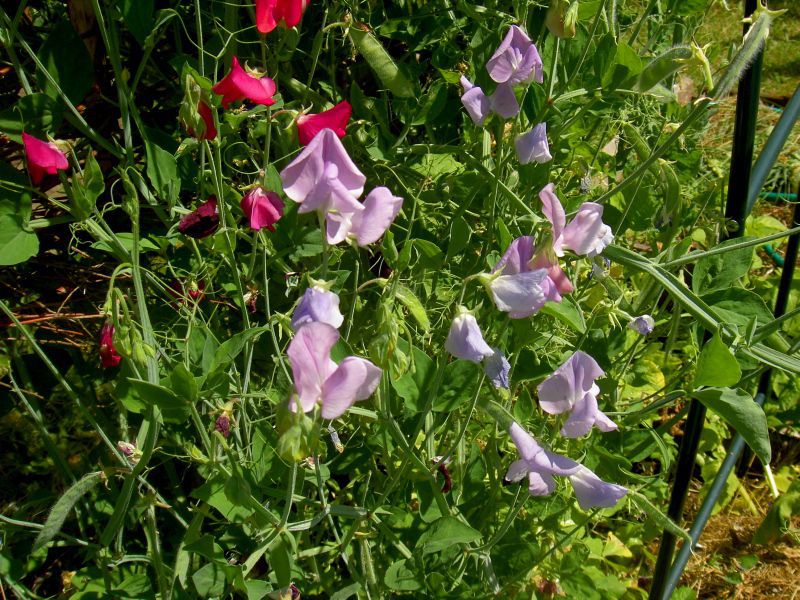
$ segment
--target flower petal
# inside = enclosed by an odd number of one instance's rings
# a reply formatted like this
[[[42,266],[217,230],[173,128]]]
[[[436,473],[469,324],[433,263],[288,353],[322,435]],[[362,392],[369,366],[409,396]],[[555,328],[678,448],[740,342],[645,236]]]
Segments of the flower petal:
[[[544,305],[546,298],[542,283],[547,276],[547,272],[544,268],[538,270],[511,275],[502,275],[492,280],[489,284],[493,299],[498,309],[504,312],[508,312],[511,318],[525,318],[536,312]]]
[[[569,477],[581,510],[587,510],[593,508],[609,508],[615,506],[619,500],[627,494],[628,490],[622,486],[604,482],[593,472],[582,465],[577,472]]]
[[[344,359],[324,383],[322,390],[322,405],[321,416],[325,419],[333,419],[341,416],[355,401],[367,399],[376,389],[383,371],[367,360],[352,356]]]
[[[489,99],[480,87],[475,86],[464,77],[462,75],[461,82],[464,92],[461,97],[462,104],[467,111],[475,125],[481,126],[484,122],[491,112],[491,108]]]
[[[524,165],[533,162],[540,163],[544,163],[552,160],[547,139],[545,123],[540,123],[529,131],[519,136],[515,139],[515,148],[520,163]]]
[[[513,85],[505,83],[498,85],[495,91],[489,98],[491,110],[506,119],[515,117],[520,112],[520,107],[514,93]]]
[[[503,275],[512,275],[533,270],[529,264],[534,255],[535,249],[532,236],[522,236],[513,240],[500,260],[495,266],[492,271],[493,273],[501,271]]]
[[[593,257],[601,253],[603,249],[613,241],[614,237],[610,227],[602,222],[603,206],[593,202],[584,202],[575,217],[563,230],[563,246],[567,247],[577,254]]]
[[[58,148],[54,143],[41,140],[24,132],[22,132],[22,138],[25,151],[28,162],[28,166],[32,181],[34,185],[38,185],[46,174],[54,175],[59,170],[65,170],[69,168],[69,164],[67,158]]]
[[[363,247],[375,242],[384,234],[398,214],[403,202],[403,197],[394,196],[387,187],[376,187],[369,193],[363,204],[364,210],[354,214],[352,221],[352,230],[356,237],[357,244]]]
[[[317,286],[306,289],[302,298],[293,314],[291,322],[292,328],[296,330],[303,324],[317,322],[325,323],[337,329],[343,324],[343,316],[339,309],[340,300],[337,294]]]
[[[529,479],[529,485],[528,489],[531,496],[546,496],[551,494],[555,490],[556,484],[555,480],[551,474],[544,472],[529,471],[528,475]]]
[[[317,402],[321,401],[323,385],[335,366],[330,359],[330,351],[339,338],[337,330],[328,324],[319,322],[313,322],[300,327],[289,345],[287,352],[292,368],[295,387],[300,405],[305,413],[311,411]],[[293,401],[290,407],[296,411]]]
[[[306,145],[323,129],[328,128],[334,131],[339,138],[344,138],[346,131],[346,127],[351,116],[352,108],[348,101],[343,100],[330,109],[320,113],[316,114],[301,115],[297,120],[298,137],[301,145]]]
[[[562,237],[562,233],[566,224],[566,216],[562,205],[558,198],[554,192],[554,183],[549,183],[538,193],[543,205],[543,212],[545,216],[551,223],[553,232],[553,250],[558,257],[564,256]]]
[[[510,364],[502,352],[497,349],[493,349],[494,353],[484,359],[484,373],[496,388],[500,388],[509,389],[509,380]]]
[[[520,459],[511,464],[505,476],[505,480],[511,482],[518,482],[528,474],[529,470],[527,461]]]
[[[453,319],[445,345],[446,350],[455,357],[476,363],[480,363],[485,357],[491,356],[494,352],[485,341],[479,326],[474,316],[467,312],[462,312]]]

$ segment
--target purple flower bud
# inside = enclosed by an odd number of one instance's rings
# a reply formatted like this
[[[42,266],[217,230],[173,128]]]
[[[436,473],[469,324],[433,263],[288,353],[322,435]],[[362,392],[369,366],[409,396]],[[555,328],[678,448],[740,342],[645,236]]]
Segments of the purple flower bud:
[[[453,319],[445,345],[446,350],[455,357],[476,363],[480,363],[485,358],[495,353],[485,341],[479,326],[474,316],[463,308],[460,313]]]
[[[491,78],[498,83],[507,83],[511,84],[536,82],[543,83],[543,64],[537,49],[525,33],[517,25],[511,26],[504,39],[486,65],[488,71]]]
[[[546,134],[546,123],[540,123],[529,131],[519,136],[515,140],[515,146],[518,158],[521,164],[525,165],[532,162],[543,163],[552,160]]]
[[[566,437],[575,438],[585,435],[594,426],[605,432],[617,429],[617,425],[599,410],[596,397],[599,393],[599,387],[595,384],[595,380],[605,374],[593,358],[582,351],[577,351],[551,375],[537,387],[540,405],[544,411],[550,414],[559,414],[570,411],[570,415],[560,433]]]
[[[343,316],[339,309],[340,298],[334,293],[317,284],[306,290],[292,317],[291,324],[293,329],[297,330],[302,324],[313,322],[320,322],[325,323],[337,329],[343,324]]]
[[[653,318],[649,315],[645,314],[635,318],[627,326],[643,336],[649,335],[654,330],[655,322]]]
[[[218,416],[215,422],[215,430],[220,433],[223,437],[227,439],[230,435],[230,423],[231,425],[230,416],[224,412]]]

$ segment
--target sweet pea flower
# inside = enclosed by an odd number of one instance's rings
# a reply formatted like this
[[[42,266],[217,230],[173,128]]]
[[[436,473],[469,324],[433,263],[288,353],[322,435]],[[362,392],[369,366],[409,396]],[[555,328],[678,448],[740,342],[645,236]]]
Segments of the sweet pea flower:
[[[475,125],[481,126],[491,113],[491,105],[489,99],[480,87],[473,85],[466,77],[462,76],[460,82],[464,91],[461,97],[462,104],[466,109]]]
[[[643,336],[649,335],[655,329],[655,322],[652,316],[646,314],[634,318],[628,323],[628,327]]]
[[[122,359],[115,348],[113,338],[115,329],[111,321],[106,321],[101,330],[99,346],[99,352],[101,363],[104,368],[111,368],[119,365]]]
[[[307,323],[318,322],[325,323],[337,329],[343,324],[343,316],[339,309],[340,300],[337,294],[328,290],[323,282],[314,282],[313,286],[306,289],[303,296],[293,314],[291,322],[292,328],[296,330],[301,326]]]
[[[385,186],[371,190],[363,204],[358,199],[363,192],[366,178],[351,160],[336,133],[327,127],[318,133],[305,148],[280,174],[286,195],[300,205],[299,213],[318,211],[325,216],[326,224],[326,237],[329,244],[336,244],[349,238],[354,240],[359,246],[365,246],[378,240],[390,225],[400,210],[403,199],[393,195]]]
[[[478,364],[483,364],[485,374],[496,387],[509,388],[509,380],[510,364],[499,349],[489,347],[485,341],[479,326],[474,316],[465,307],[460,307],[458,312],[451,325],[445,345],[445,349],[454,357]]]
[[[539,269],[534,271],[530,271],[512,275],[495,275],[485,279],[485,284],[491,295],[498,310],[509,313],[509,317],[513,319],[526,318],[539,310],[547,300],[550,288],[546,269]]]
[[[519,453],[521,458],[511,464],[505,477],[506,481],[519,481],[527,475],[529,482],[529,493],[533,496],[548,496],[555,490],[555,476],[565,476],[569,478],[581,509],[586,510],[593,508],[609,508],[615,506],[618,501],[627,494],[627,489],[621,486],[604,482],[591,470],[566,457],[552,452],[542,447],[515,421],[509,426],[509,433]]]
[[[256,24],[258,31],[263,34],[271,32],[281,21],[289,28],[294,27],[298,25],[306,8],[310,0],[255,0]]]
[[[506,83],[498,85],[495,91],[489,98],[490,107],[493,112],[505,119],[514,118],[520,111],[520,107],[511,84]]]
[[[268,77],[256,77],[246,72],[240,65],[238,59],[235,55],[232,59],[231,69],[227,75],[212,88],[213,92],[222,96],[222,106],[227,109],[231,102],[237,102],[245,99],[255,104],[269,106],[275,103],[273,96],[277,89],[274,81]]]
[[[59,170],[65,170],[69,168],[69,164],[64,153],[59,150],[55,143],[41,140],[24,132],[23,131],[22,138],[25,152],[27,159],[31,180],[34,185],[38,185],[47,174],[54,175]]]
[[[184,216],[179,223],[178,228],[179,232],[190,237],[197,239],[205,238],[215,233],[219,226],[219,215],[217,205],[217,200],[215,196],[211,196],[206,201],[201,204],[192,212]]]
[[[197,131],[192,127],[187,124],[184,124],[189,135],[199,140],[212,140],[216,138],[218,132],[215,126],[213,117],[210,106],[205,101],[199,100],[197,107],[197,111],[204,124],[204,129],[202,133],[198,135]]]
[[[265,227],[271,231],[275,231],[274,225],[283,215],[284,205],[279,196],[274,191],[266,191],[260,186],[249,191],[241,200],[241,208],[248,220],[249,226],[253,230],[257,231]]]
[[[501,44],[486,64],[490,77],[496,82],[501,84],[505,83],[512,84],[536,82],[543,83],[543,64],[537,49],[528,36],[518,26],[512,25]]]
[[[577,351],[551,375],[537,387],[540,405],[544,411],[550,414],[559,414],[570,411],[570,415],[560,433],[566,437],[575,438],[585,435],[594,426],[604,432],[616,430],[617,426],[598,408],[597,397],[600,391],[594,380],[604,375],[603,371],[592,357],[581,351]]]
[[[346,357],[338,366],[330,357],[331,350],[339,338],[338,330],[326,323],[312,322],[300,327],[289,345],[287,353],[292,367],[295,391],[290,401],[290,409],[295,411],[299,408],[305,412],[312,411],[317,404],[321,404],[321,415],[323,419],[334,419],[340,416],[357,401],[366,399],[374,392],[379,383],[383,371],[368,360],[353,356]]]
[[[552,247],[556,255],[560,257],[564,255],[564,250],[569,249],[579,255],[584,255],[591,258],[600,254],[604,248],[612,242],[614,237],[610,227],[602,222],[603,206],[593,202],[584,202],[571,222],[566,225],[566,217],[563,207],[554,192],[554,185],[550,183],[540,191],[539,196],[543,205],[543,212],[552,225],[553,231],[553,238]]]
[[[533,162],[540,163],[544,163],[552,160],[546,134],[546,123],[540,123],[529,131],[519,136],[515,140],[515,146],[517,155],[520,163],[524,165]]]
[[[315,114],[300,115],[297,119],[297,123],[298,135],[300,144],[304,146],[308,145],[315,136],[322,130],[326,128],[333,130],[340,139],[344,137],[346,133],[346,128],[351,116],[352,108],[348,101],[344,100],[332,108],[321,113]]]

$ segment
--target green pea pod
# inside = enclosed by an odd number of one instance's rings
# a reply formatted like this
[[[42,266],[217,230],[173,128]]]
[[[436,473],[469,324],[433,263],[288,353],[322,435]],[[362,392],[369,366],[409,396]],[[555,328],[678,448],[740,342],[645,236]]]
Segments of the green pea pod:
[[[362,55],[384,86],[396,96],[404,98],[415,97],[414,87],[411,82],[402,72],[400,68],[377,39],[371,34],[356,27],[350,27],[349,34],[357,51]]]
[[[647,64],[640,74],[636,86],[637,91],[645,92],[651,89],[664,79],[674,74],[689,61],[693,58],[693,52],[690,46],[676,46],[668,50],[656,57]]]

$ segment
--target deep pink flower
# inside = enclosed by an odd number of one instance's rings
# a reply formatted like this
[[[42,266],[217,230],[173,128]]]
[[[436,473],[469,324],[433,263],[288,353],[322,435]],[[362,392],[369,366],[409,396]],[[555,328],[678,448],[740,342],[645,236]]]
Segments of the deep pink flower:
[[[275,103],[273,96],[276,92],[276,86],[273,80],[268,77],[257,78],[246,72],[241,66],[236,56],[233,56],[231,69],[227,75],[212,88],[213,92],[222,96],[222,106],[227,109],[231,102],[237,102],[245,99],[253,103],[269,106]]]
[[[581,351],[577,351],[551,375],[540,384],[537,389],[540,404],[543,410],[551,415],[571,412],[560,433],[571,438],[581,437],[590,431],[593,425],[604,432],[616,430],[617,426],[598,408],[597,397],[600,391],[594,380],[604,375],[603,371],[592,357]]]
[[[193,130],[189,129],[187,131],[188,134],[200,140],[212,140],[216,138],[218,133],[215,126],[213,117],[210,106],[201,100],[198,105],[198,112],[205,125],[205,130],[203,134],[199,136]]]
[[[118,366],[122,358],[117,352],[115,348],[113,338],[115,329],[111,321],[106,321],[101,330],[99,346],[99,352],[101,363],[104,368],[108,368]]]
[[[286,27],[294,27],[298,25],[302,17],[304,11],[309,3],[309,0],[255,0],[256,20],[256,24],[258,31],[264,34],[271,32],[282,20]]]
[[[248,220],[250,228],[257,231],[264,227],[271,231],[275,231],[274,224],[283,216],[284,205],[279,196],[274,191],[265,191],[262,187],[257,187],[248,192],[241,200],[241,208]]]
[[[220,433],[223,437],[227,439],[230,435],[230,430],[231,420],[229,415],[225,412],[224,412],[218,416],[215,422],[215,430]]]
[[[217,206],[217,200],[215,196],[211,196],[193,211],[182,218],[178,226],[178,230],[183,234],[193,238],[200,239],[213,234],[218,229],[219,223],[219,216]]]
[[[554,186],[551,182],[541,190],[539,195],[543,205],[543,212],[552,225],[553,233],[552,247],[556,255],[560,257],[564,255],[564,249],[569,249],[579,255],[584,255],[591,258],[600,254],[604,248],[612,242],[614,237],[610,227],[602,222],[603,206],[592,202],[585,202],[580,206],[577,214],[570,223],[566,225],[566,217],[563,207],[554,192]]]
[[[333,130],[340,139],[344,137],[346,133],[346,127],[351,116],[352,108],[348,101],[344,100],[332,108],[321,113],[302,115],[297,118],[298,135],[300,144],[304,146],[308,145],[315,136],[323,129],[327,128]]]
[[[537,49],[525,33],[517,25],[511,26],[504,39],[487,63],[486,67],[492,79],[501,84],[506,83],[511,84],[536,82],[543,83],[543,64]]]
[[[46,174],[54,175],[59,170],[65,170],[69,168],[69,164],[64,153],[62,153],[54,143],[43,141],[28,134],[23,131],[22,136],[25,151],[28,163],[28,167],[31,179],[34,185],[38,185],[42,180]]]
[[[287,350],[292,369],[296,394],[290,399],[290,409],[296,411],[299,406],[305,412],[312,411],[317,404],[321,404],[321,415],[323,419],[333,419],[340,416],[357,401],[366,399],[376,390],[383,371],[368,360],[353,356],[347,357],[337,365],[330,357],[331,350],[339,338],[338,331],[330,325],[320,322],[311,322],[303,325],[298,329]]]

